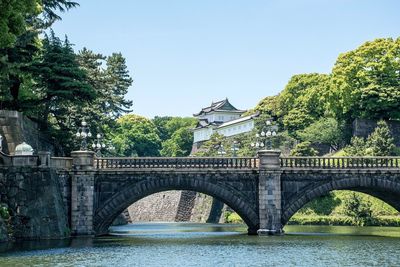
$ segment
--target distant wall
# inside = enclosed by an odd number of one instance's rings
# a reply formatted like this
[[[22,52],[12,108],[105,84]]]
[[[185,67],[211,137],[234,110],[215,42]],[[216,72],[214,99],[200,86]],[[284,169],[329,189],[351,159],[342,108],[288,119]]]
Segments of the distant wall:
[[[373,132],[377,125],[377,121],[364,119],[355,119],[353,123],[353,136],[363,137],[365,138],[367,137]],[[396,146],[400,147],[400,121],[387,121],[389,127],[391,131],[393,138],[394,136]]]
[[[181,194],[180,191],[167,191],[154,194],[144,198],[131,205],[128,209],[130,217],[133,222],[146,221],[158,221],[171,222],[175,221]]]
[[[129,207],[128,209],[130,217],[133,222],[148,221],[157,221],[172,222],[176,221],[185,222],[189,221],[202,223],[207,222],[223,222],[222,210],[224,209],[224,205],[213,205],[213,197],[204,194],[191,191],[166,191],[151,195],[138,201]]]
[[[13,154],[17,145],[23,142],[25,142],[32,146],[35,152],[42,151],[50,151],[54,155],[54,147],[49,140],[44,134],[39,132],[38,125],[34,122],[22,114],[21,112],[5,110],[0,110],[0,134],[4,137],[3,144],[3,151],[7,154]]]

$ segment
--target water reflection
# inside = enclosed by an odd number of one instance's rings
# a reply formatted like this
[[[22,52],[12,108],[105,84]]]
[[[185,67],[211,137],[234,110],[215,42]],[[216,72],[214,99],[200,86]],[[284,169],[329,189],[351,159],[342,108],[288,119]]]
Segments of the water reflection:
[[[246,226],[238,225],[227,225],[180,223],[156,223],[144,223],[113,227],[111,236],[96,238],[80,238],[61,240],[53,240],[33,241],[0,245],[3,251],[0,255],[0,266],[145,266],[248,266],[283,265],[288,266],[295,265],[299,266],[354,265],[389,265],[396,266],[400,265],[400,259],[397,255],[400,250],[400,229],[387,227],[337,227],[315,226],[289,226],[285,228],[287,235],[277,237],[267,237],[247,236],[246,231]]]

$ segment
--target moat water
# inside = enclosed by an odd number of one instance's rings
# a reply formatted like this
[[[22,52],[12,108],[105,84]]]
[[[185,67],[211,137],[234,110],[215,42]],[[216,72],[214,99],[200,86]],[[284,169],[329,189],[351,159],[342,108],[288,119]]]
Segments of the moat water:
[[[286,226],[286,235],[259,237],[246,235],[246,227],[238,225],[200,224],[186,223],[144,223],[116,227],[112,227],[112,235],[99,238],[79,238],[64,240],[25,242],[10,244],[0,244],[0,266],[155,266],[335,266],[400,266],[400,228],[382,227]]]

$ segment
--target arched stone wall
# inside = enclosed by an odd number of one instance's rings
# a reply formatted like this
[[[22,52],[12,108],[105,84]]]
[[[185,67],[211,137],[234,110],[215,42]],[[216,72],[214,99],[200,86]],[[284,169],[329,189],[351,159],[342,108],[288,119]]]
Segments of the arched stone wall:
[[[121,190],[117,190],[113,195],[99,205],[95,212],[93,223],[96,235],[106,234],[112,222],[122,211],[135,202],[154,193],[171,190],[187,190],[194,191],[206,194],[216,198],[227,204],[241,216],[247,225],[250,234],[255,234],[258,229],[259,220],[257,211],[258,205],[253,205],[243,195],[239,188],[222,183],[212,179],[207,179],[207,175],[202,177],[194,178],[190,176],[180,175],[164,177],[158,175],[150,176],[146,178],[138,181],[135,179],[131,182],[126,183]]]
[[[324,181],[322,182],[310,183],[304,190],[300,190],[298,194],[291,197],[283,207],[282,224],[285,225],[294,214],[306,204],[314,199],[325,195],[334,190],[348,190],[360,192],[368,194],[382,200],[400,211],[400,180],[396,177],[389,177],[385,175],[377,174],[354,174],[350,177],[340,178],[341,176],[331,175],[328,179],[326,173],[325,176],[317,177],[311,177],[311,180]]]

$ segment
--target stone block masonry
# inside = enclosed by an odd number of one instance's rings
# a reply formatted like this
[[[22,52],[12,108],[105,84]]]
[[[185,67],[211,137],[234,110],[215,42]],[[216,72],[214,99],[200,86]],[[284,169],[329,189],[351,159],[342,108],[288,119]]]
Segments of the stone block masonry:
[[[64,204],[58,176],[54,172],[47,168],[21,167],[0,167],[0,203],[4,203],[8,206],[11,217],[11,226],[14,238],[19,239],[48,239],[68,237],[69,233],[67,208]]]
[[[4,110],[0,110],[0,134],[4,137],[3,144],[3,151],[7,154],[13,154],[17,145],[25,141],[27,143],[32,146],[35,152],[42,151],[51,151],[53,155],[55,151],[54,145],[50,142],[50,138],[45,135],[39,131],[37,124],[19,112],[15,111]]]

